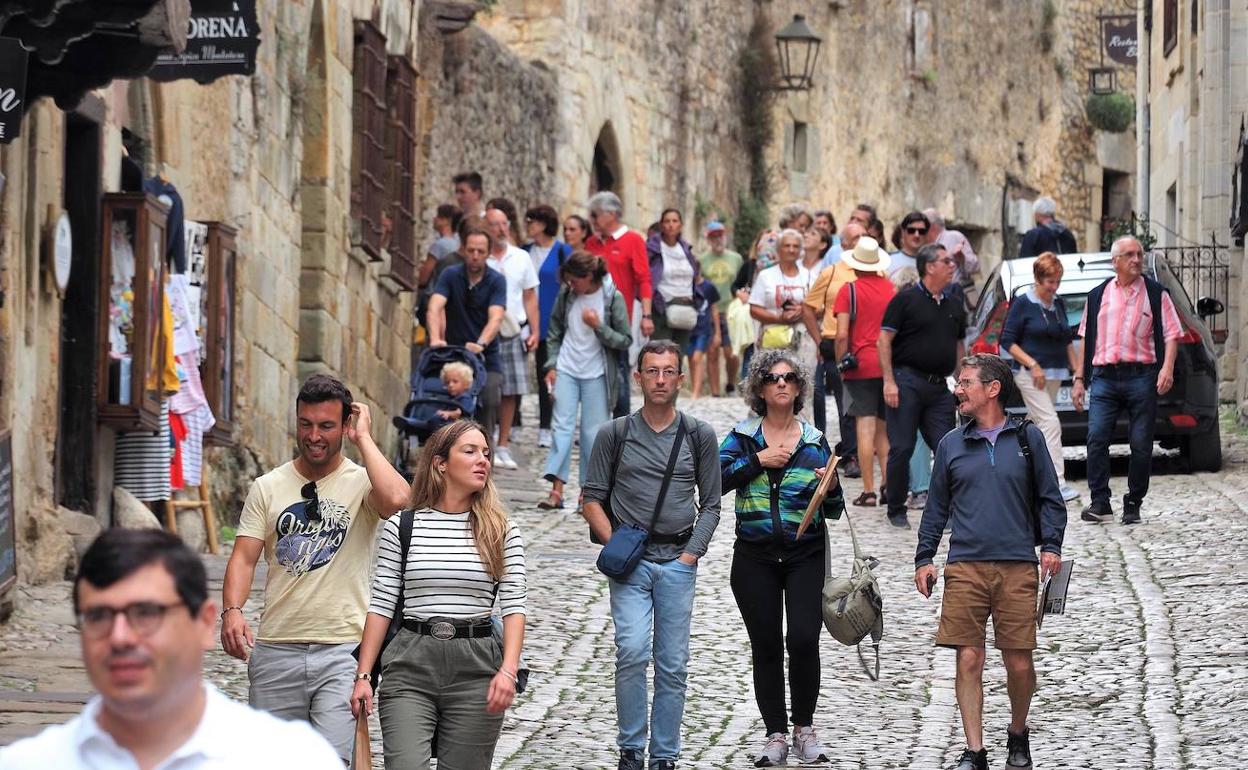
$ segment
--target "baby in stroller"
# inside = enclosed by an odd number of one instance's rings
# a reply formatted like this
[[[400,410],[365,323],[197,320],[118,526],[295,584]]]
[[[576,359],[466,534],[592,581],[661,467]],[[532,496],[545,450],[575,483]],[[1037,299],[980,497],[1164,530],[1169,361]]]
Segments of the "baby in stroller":
[[[472,410],[475,409],[475,399],[469,394],[474,378],[474,373],[472,367],[460,361],[452,361],[443,365],[440,376],[447,395],[457,406],[436,410],[436,415],[445,422],[451,422],[467,416],[471,417]],[[442,426],[438,425],[433,430]]]
[[[394,417],[393,422],[404,434],[413,435],[422,441],[445,424],[464,418],[472,418],[476,409],[478,388],[473,387],[476,376],[474,366],[463,360],[448,360],[444,363],[434,360],[426,363],[439,367],[436,380],[430,377],[422,383],[424,387],[408,405],[403,415]],[[429,369],[424,367],[423,374],[434,374]],[[440,388],[436,385],[440,379]]]

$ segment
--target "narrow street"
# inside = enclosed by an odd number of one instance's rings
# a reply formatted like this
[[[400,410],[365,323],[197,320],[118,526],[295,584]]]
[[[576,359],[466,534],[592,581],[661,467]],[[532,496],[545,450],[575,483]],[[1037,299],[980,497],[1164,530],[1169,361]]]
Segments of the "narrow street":
[[[1248,441],[1242,434],[1224,433],[1227,462],[1219,474],[1188,475],[1160,456],[1141,526],[1082,524],[1073,505],[1064,558],[1076,560],[1067,616],[1050,618],[1040,635],[1037,663],[1040,684],[1030,722],[1037,767],[1195,770],[1231,767],[1248,755],[1248,739],[1239,728],[1248,680],[1248,644],[1237,631],[1248,616]],[[499,472],[499,484],[524,532],[529,562],[529,621],[525,657],[532,670],[530,689],[510,712],[496,757],[499,768],[614,768],[613,649],[606,580],[594,568],[595,552],[581,520],[569,511],[549,513],[534,507],[545,488],[537,479],[544,452],[533,452],[536,416],[529,412],[513,446],[522,470]],[[953,690],[953,654],[930,645],[939,610],[939,588],[931,601],[918,596],[911,583],[914,533],[890,529],[879,511],[855,513],[863,548],[880,559],[886,618],[881,681],[869,682],[852,651],[824,635],[822,695],[815,722],[837,768],[933,768],[950,766],[963,746]],[[752,694],[747,639],[728,586],[732,533],[732,497],[724,498],[724,518],[702,566],[694,626],[681,768],[747,767],[764,734]],[[79,662],[66,582],[23,588],[18,613],[0,632],[0,746],[79,711],[90,690]],[[990,651],[985,690],[986,739],[994,766],[1002,762],[1008,708],[1000,659]],[[235,698],[246,698],[246,666],[215,650],[207,656],[208,676]],[[743,412],[742,402],[734,398],[684,402],[688,412],[711,421],[721,436]],[[848,535],[843,523],[835,525],[835,564],[849,565]],[[225,556],[208,559],[214,594],[218,597]],[[256,590],[247,609],[254,623],[261,596]],[[845,484],[856,495],[858,481]]]

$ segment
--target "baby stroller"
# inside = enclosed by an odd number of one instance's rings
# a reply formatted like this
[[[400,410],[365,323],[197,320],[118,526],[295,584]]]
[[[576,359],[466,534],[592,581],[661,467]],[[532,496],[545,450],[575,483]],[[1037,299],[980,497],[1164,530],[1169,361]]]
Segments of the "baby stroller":
[[[483,357],[460,346],[428,347],[421,353],[411,379],[412,389],[410,399],[401,416],[395,416],[392,421],[400,433],[400,449],[394,465],[405,475],[408,456],[414,438],[416,444],[423,443],[430,435],[449,421],[437,414],[439,410],[462,410],[465,418],[473,419],[486,378],[486,372]],[[444,365],[451,362],[462,362],[473,368],[473,381],[467,392],[455,399],[449,395],[441,378],[441,372]]]

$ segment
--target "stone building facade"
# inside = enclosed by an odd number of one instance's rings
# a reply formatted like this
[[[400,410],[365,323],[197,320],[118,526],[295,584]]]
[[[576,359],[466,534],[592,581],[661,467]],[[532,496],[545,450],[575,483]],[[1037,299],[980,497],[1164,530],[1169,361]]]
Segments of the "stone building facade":
[[[1226,305],[1228,335],[1221,360],[1222,400],[1236,402],[1240,421],[1248,423],[1248,358],[1244,353],[1248,330],[1248,285],[1244,281],[1248,260],[1243,240],[1248,229],[1248,199],[1246,195],[1248,138],[1248,7],[1228,0],[1155,0],[1140,11],[1140,29],[1150,26],[1147,57],[1140,61],[1140,76],[1150,115],[1149,132],[1139,137],[1149,165],[1148,182],[1140,187],[1141,207],[1148,212],[1161,246],[1223,246],[1219,251],[1203,250],[1204,259],[1228,265],[1230,282]]]
[[[219,519],[233,521],[252,477],[293,457],[294,398],[301,380],[313,371],[336,372],[377,415],[373,428],[383,448],[395,443],[388,418],[407,402],[413,294],[394,278],[397,234],[390,223],[389,243],[371,253],[362,244],[358,206],[357,45],[362,20],[370,23],[382,41],[376,55],[392,69],[416,64],[420,4],[396,0],[262,0],[258,5],[260,47],[254,76],[229,76],[204,86],[191,81],[117,80],[88,94],[79,106],[63,110],[46,98],[30,106],[20,139],[0,149],[0,170],[5,180],[0,206],[0,275],[6,299],[0,311],[0,430],[12,433],[18,573],[23,581],[60,578],[72,562],[67,508],[110,523],[116,429],[96,422],[91,387],[85,395],[71,389],[83,366],[64,357],[66,337],[85,311],[73,302],[73,277],[66,297],[58,293],[45,270],[44,234],[79,190],[99,191],[70,211],[97,216],[102,195],[120,189],[123,151],[140,164],[145,178],[162,172],[178,189],[188,220],[223,223],[236,231],[236,263],[229,304],[234,320],[232,355],[233,432],[226,445],[205,449]],[[89,231],[75,241],[75,275],[99,260],[102,237]],[[88,426],[88,439],[66,437],[65,426],[73,419]]]

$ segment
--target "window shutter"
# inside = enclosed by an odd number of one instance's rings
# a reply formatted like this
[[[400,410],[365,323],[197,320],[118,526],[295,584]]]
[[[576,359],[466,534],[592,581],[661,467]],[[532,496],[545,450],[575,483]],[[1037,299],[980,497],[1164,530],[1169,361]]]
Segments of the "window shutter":
[[[358,225],[358,244],[373,260],[380,260],[385,238],[385,171],[386,153],[385,138],[386,108],[384,103],[387,72],[385,38],[370,21],[355,21],[353,111],[353,174],[351,200],[351,215]]]
[[[390,277],[406,289],[415,290],[417,281],[417,259],[415,242],[414,191],[414,171],[416,140],[416,124],[415,93],[416,71],[406,58],[399,56],[390,56],[387,84],[388,121],[387,130],[388,207],[393,228],[388,247],[390,258]]]

